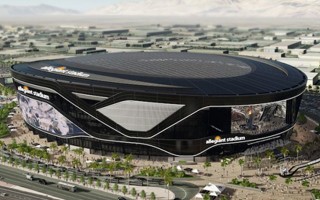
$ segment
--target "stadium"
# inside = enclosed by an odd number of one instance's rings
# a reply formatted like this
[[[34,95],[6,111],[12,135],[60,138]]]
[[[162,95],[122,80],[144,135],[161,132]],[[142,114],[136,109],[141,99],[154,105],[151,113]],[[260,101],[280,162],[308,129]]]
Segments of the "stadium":
[[[203,158],[238,153],[252,146],[288,137],[292,132],[307,79],[301,71],[288,65],[273,61],[254,58],[225,55],[186,53],[152,52],[99,54],[61,59],[18,64],[11,67],[11,71],[18,94],[18,100],[23,118],[31,131],[50,141],[56,141],[60,144],[67,144],[87,148],[92,153],[104,155],[114,152],[126,154],[131,153],[142,158],[182,158]]]

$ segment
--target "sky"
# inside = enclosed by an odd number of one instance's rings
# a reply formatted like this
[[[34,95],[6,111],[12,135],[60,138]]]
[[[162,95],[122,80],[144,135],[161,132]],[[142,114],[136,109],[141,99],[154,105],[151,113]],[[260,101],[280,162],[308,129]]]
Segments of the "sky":
[[[72,9],[82,11],[84,11],[102,6],[108,5],[121,2],[130,1],[134,1],[132,0],[0,0],[0,5],[6,5],[25,6],[29,6],[42,4],[46,4],[62,8],[68,9]]]

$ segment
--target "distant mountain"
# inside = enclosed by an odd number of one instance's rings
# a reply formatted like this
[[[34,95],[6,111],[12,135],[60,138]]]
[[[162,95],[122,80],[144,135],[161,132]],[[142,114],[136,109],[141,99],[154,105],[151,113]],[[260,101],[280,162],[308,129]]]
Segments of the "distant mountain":
[[[0,16],[29,16],[42,15],[40,16],[47,15],[62,15],[79,14],[79,11],[67,9],[60,8],[44,4],[39,4],[41,5],[31,6],[20,6],[4,5],[0,5]]]
[[[242,18],[259,17],[263,18],[268,17],[295,18],[320,18],[320,0],[137,0],[135,1],[122,1],[119,3],[106,6],[91,10],[85,13],[88,15],[123,15],[146,16],[203,16],[226,17],[238,17]]]

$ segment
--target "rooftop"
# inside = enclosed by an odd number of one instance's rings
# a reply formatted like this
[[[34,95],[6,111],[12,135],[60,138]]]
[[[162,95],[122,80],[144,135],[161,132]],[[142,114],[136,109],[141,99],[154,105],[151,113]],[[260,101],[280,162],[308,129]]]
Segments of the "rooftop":
[[[222,55],[190,53],[145,52],[135,52],[133,53],[120,53],[100,54],[62,59],[50,61],[46,60],[32,63],[20,64],[13,66],[13,71],[37,75],[46,78],[68,81],[97,85],[101,85],[108,88],[127,89],[149,92],[169,93],[195,95],[243,95],[276,92],[288,90],[298,87],[305,83],[306,79],[305,75],[300,71],[292,67],[285,64],[272,61],[252,58]],[[61,71],[61,66],[65,67]],[[86,74],[80,76],[79,73]]]

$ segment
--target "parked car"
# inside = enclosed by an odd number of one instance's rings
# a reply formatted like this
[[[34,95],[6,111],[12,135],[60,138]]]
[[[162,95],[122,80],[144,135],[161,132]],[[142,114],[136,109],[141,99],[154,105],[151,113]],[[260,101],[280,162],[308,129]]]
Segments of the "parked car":
[[[47,185],[47,181],[44,179],[38,179],[38,181],[40,184]]]
[[[5,197],[9,195],[6,193],[0,193],[1,198],[2,197]]]

